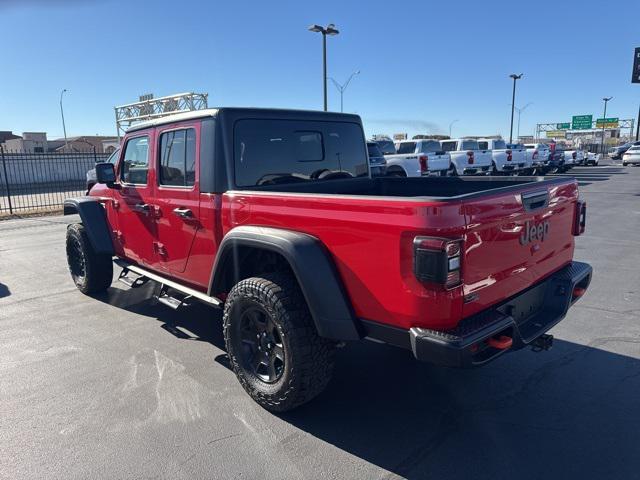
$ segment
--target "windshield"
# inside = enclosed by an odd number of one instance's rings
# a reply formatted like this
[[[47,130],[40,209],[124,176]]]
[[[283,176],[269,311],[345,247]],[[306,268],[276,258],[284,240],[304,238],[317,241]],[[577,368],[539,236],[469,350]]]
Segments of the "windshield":
[[[377,144],[378,143],[372,142],[368,142],[367,144],[367,148],[369,157],[379,157],[383,156],[383,155],[380,149]]]
[[[105,163],[109,163],[114,164],[116,163],[119,157],[119,154],[120,150],[118,147],[105,161]]]
[[[358,123],[260,119],[246,119],[236,122],[234,130],[234,146],[235,180],[237,186],[242,187],[282,183],[299,182],[368,176],[369,172],[367,153],[363,139],[363,131]]]

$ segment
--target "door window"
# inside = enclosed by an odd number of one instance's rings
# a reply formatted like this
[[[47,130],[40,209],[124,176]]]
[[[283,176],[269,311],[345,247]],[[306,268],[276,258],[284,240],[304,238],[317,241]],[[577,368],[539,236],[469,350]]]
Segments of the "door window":
[[[130,184],[146,185],[148,173],[148,154],[149,140],[148,136],[142,136],[129,139],[126,144],[121,176],[122,182]]]
[[[196,145],[196,136],[195,129],[191,128],[187,129],[177,130],[162,133],[160,139],[160,159],[159,184],[167,186],[181,186],[186,187],[193,186],[195,181]]]

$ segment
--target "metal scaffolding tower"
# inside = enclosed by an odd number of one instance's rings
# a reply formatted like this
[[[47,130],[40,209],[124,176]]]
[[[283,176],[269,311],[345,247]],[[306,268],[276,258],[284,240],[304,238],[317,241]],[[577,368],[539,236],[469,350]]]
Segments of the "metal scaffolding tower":
[[[157,98],[153,98],[152,94],[143,95],[138,102],[114,107],[118,138],[134,123],[157,118],[177,113],[208,108],[208,93],[200,93],[188,92]]]

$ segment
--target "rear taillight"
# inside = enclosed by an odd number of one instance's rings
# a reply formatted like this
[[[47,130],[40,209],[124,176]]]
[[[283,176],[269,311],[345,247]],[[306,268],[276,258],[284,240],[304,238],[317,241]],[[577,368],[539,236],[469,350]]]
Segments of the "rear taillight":
[[[420,168],[420,172],[423,173],[427,173],[428,171],[428,156],[426,155],[421,155],[418,157]]]
[[[419,236],[414,238],[413,246],[414,248],[414,274],[421,281],[440,285],[447,289],[449,289],[459,286],[462,282],[462,271],[461,267],[462,241],[430,237]]]
[[[586,201],[576,201],[576,207],[573,228],[573,235],[578,236],[584,233],[586,225]]]
[[[507,156],[507,161],[512,161],[512,152],[511,150],[507,150],[506,152]]]
[[[533,160],[537,159],[537,158],[539,154],[539,153],[536,149],[533,154],[532,159],[535,159]]]
[[[466,151],[468,159],[468,164],[474,164],[474,152],[472,151]]]

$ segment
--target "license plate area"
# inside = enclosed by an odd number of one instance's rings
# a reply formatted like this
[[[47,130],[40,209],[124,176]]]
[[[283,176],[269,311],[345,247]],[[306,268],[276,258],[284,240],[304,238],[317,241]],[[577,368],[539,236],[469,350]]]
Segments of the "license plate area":
[[[545,302],[545,296],[547,287],[545,282],[519,295],[498,308],[498,311],[513,318],[516,324],[520,326],[526,323],[542,310]]]

